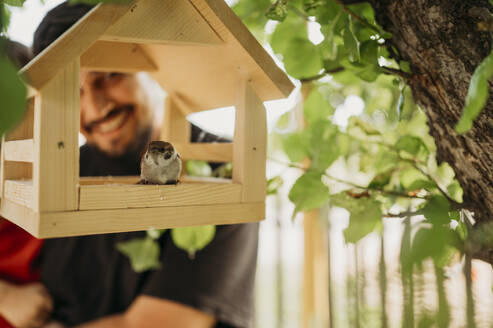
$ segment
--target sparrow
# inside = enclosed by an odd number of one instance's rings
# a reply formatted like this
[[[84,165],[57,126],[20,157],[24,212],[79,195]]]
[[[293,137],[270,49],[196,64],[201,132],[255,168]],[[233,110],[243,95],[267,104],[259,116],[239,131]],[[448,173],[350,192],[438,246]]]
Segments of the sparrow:
[[[141,179],[137,184],[177,184],[182,168],[182,162],[181,158],[171,143],[163,141],[151,141],[146,151],[141,160]]]

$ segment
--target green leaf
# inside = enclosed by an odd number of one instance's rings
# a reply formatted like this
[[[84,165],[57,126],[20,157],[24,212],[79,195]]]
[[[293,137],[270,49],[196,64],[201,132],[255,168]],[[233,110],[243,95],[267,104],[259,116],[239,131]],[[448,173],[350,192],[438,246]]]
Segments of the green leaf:
[[[389,183],[393,174],[395,170],[393,169],[387,171],[376,175],[372,180],[368,186],[369,189],[381,189]]]
[[[426,161],[429,154],[429,150],[421,138],[415,136],[407,135],[400,138],[396,143],[395,148],[400,151],[403,151],[411,155],[415,158],[422,159],[420,160]]]
[[[265,14],[266,10],[271,4],[270,0],[256,0],[246,1],[242,0],[235,3],[232,8],[236,14],[249,29],[252,32],[256,33],[257,31],[263,33],[266,22],[267,24],[268,19]]]
[[[355,116],[354,116],[349,119],[348,126],[351,127],[355,127],[360,129],[367,135],[381,135],[380,131],[376,129],[368,123],[364,121],[359,117]]]
[[[188,175],[193,176],[206,177],[210,177],[212,173],[212,170],[209,164],[205,161],[191,160],[187,160],[185,166],[186,164],[186,170]]]
[[[490,79],[493,74],[493,50],[478,66],[473,73],[466,98],[465,105],[461,118],[455,128],[456,132],[461,133],[465,133],[471,129],[474,119],[478,116],[485,105],[488,98],[489,92],[488,80]]]
[[[447,186],[447,192],[448,194],[451,198],[459,203],[462,203],[463,199],[463,190],[460,185],[458,181],[454,180],[452,183]]]
[[[344,192],[330,196],[331,205],[346,208],[350,213],[350,219],[349,226],[344,231],[345,239],[347,243],[355,243],[370,233],[374,231],[381,221],[382,218],[381,203],[371,198],[362,198],[356,199],[351,197]]]
[[[266,13],[266,17],[273,20],[278,21],[284,21],[287,15],[288,10],[287,7],[287,0],[277,0],[267,9]]]
[[[267,180],[267,195],[273,195],[277,194],[278,190],[284,183],[284,182],[283,178],[279,175],[277,176],[276,176]]]
[[[405,61],[400,61],[399,64],[402,71],[406,73],[411,73],[410,64],[409,62]]]
[[[287,73],[293,77],[298,79],[307,78],[317,75],[323,68],[323,62],[317,47],[307,39],[298,38],[291,40],[283,54],[283,60]]]
[[[316,2],[323,4],[316,7],[315,10],[314,14],[318,23],[322,25],[326,25],[328,24],[337,16],[341,9],[341,7],[333,2],[332,0],[329,0],[325,2],[323,1],[318,1]]]
[[[434,227],[430,228],[421,228],[416,234],[413,240],[412,247],[412,260],[415,262],[420,262],[427,258],[431,257],[438,266],[444,266],[448,264],[454,252],[456,252],[456,246],[458,241],[456,233],[447,227]]]
[[[10,18],[11,14],[9,8],[6,6],[1,2],[0,3],[0,33],[7,33],[8,28],[10,24]]]
[[[309,95],[307,99],[305,100],[304,105],[304,116],[308,124],[312,124],[320,119],[326,119],[332,114],[334,110],[327,99],[325,99],[318,89],[314,89]]]
[[[416,169],[412,167],[404,169],[399,173],[400,184],[404,189],[412,191],[421,189],[425,189],[429,190],[437,188],[436,184],[432,181],[427,178],[426,176]]]
[[[439,167],[438,167],[434,173],[435,178],[436,178],[441,185],[448,185],[454,182],[455,173],[451,166],[446,162],[442,162]]]
[[[215,233],[215,226],[211,225],[205,226],[199,226],[176,228],[172,229],[171,234],[172,239],[176,246],[188,252],[190,258],[194,259],[196,251],[203,249],[206,245],[210,243],[214,237]]]
[[[307,157],[308,153],[306,137],[304,133],[300,132],[294,132],[296,133],[287,134],[282,136],[282,142],[283,150],[288,157],[291,162],[299,162],[303,159]]]
[[[378,43],[374,40],[370,40],[363,42],[360,47],[361,61],[372,65],[378,65]]]
[[[450,221],[449,213],[450,209],[450,205],[448,201],[444,196],[440,195],[435,195],[428,199],[424,205],[421,212],[425,216],[427,220],[433,224],[439,224],[437,225],[448,224]]]
[[[320,44],[325,46],[326,51],[324,53],[327,57],[326,59],[337,61],[346,53],[346,49],[344,48],[342,35],[341,33],[345,25],[345,21],[347,20],[347,14],[339,10],[336,16],[332,20],[331,22],[326,25],[322,25],[320,30],[326,39]]]
[[[147,231],[147,236],[152,239],[156,240],[160,238],[160,236],[167,230],[165,229],[161,229],[149,228]]]
[[[10,6],[21,7],[24,5],[25,0],[4,0],[4,3]]]
[[[398,159],[396,153],[387,149],[381,146],[379,150],[374,156],[368,159],[376,172],[382,172],[394,168],[398,163]]]
[[[288,111],[286,112],[280,116],[277,122],[276,127],[279,129],[285,129],[288,127],[290,120],[291,115],[291,111]]]
[[[463,222],[459,220],[458,219],[458,224],[455,230],[456,231],[458,235],[463,241],[467,239],[468,233],[467,225]]]
[[[160,250],[160,246],[153,238],[149,237],[143,238],[133,239],[128,241],[117,243],[117,249],[128,257],[132,267],[136,272],[141,272],[153,269],[157,269],[161,267],[161,264],[159,260]]]
[[[383,31],[383,34],[382,32],[381,37],[385,39],[389,39],[392,38],[392,33],[385,31]]]
[[[308,128],[309,140],[309,153],[311,160],[311,168],[320,171],[324,171],[341,155],[339,142],[343,140],[338,137],[338,128],[328,120],[321,119],[311,124]]]
[[[7,58],[0,55],[0,99],[2,99],[2,110],[0,110],[0,137],[8,130],[14,127],[14,125],[20,121],[25,110],[27,90],[24,84],[17,73],[17,71],[13,64]]]
[[[408,189],[412,191],[417,190],[424,189],[429,190],[436,189],[437,187],[436,183],[433,182],[433,181],[421,179],[419,179],[414,181],[409,185]]]
[[[211,176],[214,177],[227,179],[231,179],[232,177],[232,163],[230,162],[228,162],[217,167],[213,170]]]
[[[313,15],[316,11],[317,8],[322,7],[326,7],[324,6],[319,6],[323,3],[321,1],[317,0],[303,0],[303,10],[309,15],[313,16]]]
[[[360,61],[360,56],[359,43],[352,29],[352,23],[351,19],[348,19],[344,30],[344,34],[343,36],[344,40],[344,44],[347,49],[349,52],[349,60],[352,62],[356,62]]]
[[[381,68],[377,65],[363,65],[355,70],[355,74],[359,77],[364,81],[369,82],[374,82],[378,77],[381,73]]]
[[[329,188],[321,181],[322,174],[317,172],[309,171],[298,178],[289,193],[289,200],[295,204],[295,212],[303,211],[307,211],[318,208],[326,204],[329,198]]]
[[[271,36],[270,44],[274,52],[275,53],[283,55],[287,52],[286,50],[293,39],[299,38],[308,40],[308,34],[306,24],[300,17],[292,15],[293,16],[288,16],[284,22],[277,24],[275,29]]]

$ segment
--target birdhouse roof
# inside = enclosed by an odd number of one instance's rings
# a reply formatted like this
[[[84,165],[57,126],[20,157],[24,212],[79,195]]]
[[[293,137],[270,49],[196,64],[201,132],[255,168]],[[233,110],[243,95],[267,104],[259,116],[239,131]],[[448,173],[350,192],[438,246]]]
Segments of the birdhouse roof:
[[[246,77],[250,79],[257,94],[263,101],[287,97],[293,88],[293,84],[223,0],[136,0],[124,5],[110,4],[101,4],[94,8],[41,53],[22,70],[29,84],[36,89],[40,88],[68,63],[80,55],[81,67],[96,71],[138,72],[144,70],[157,80],[167,92],[174,94],[191,112],[232,105],[235,101],[238,79]]]

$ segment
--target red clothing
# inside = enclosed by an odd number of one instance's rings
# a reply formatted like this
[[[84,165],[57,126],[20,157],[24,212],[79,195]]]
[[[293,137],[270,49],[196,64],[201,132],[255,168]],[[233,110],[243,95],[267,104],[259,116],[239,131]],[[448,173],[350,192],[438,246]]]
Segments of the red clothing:
[[[32,236],[24,230],[16,225],[5,219],[0,219],[0,278],[14,283],[25,283],[39,280],[39,270],[33,267],[33,262],[40,252],[42,241]],[[11,328],[12,326],[0,316],[0,328]]]

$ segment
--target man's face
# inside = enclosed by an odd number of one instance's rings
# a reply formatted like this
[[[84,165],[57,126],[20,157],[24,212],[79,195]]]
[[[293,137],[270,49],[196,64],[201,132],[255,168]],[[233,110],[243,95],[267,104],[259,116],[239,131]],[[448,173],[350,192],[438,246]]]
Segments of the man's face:
[[[96,145],[100,150],[110,155],[121,155],[136,142],[142,131],[150,126],[150,113],[143,93],[135,75],[129,74],[98,72],[92,72],[81,70],[80,104],[81,108],[80,113],[81,131],[89,143]]]

